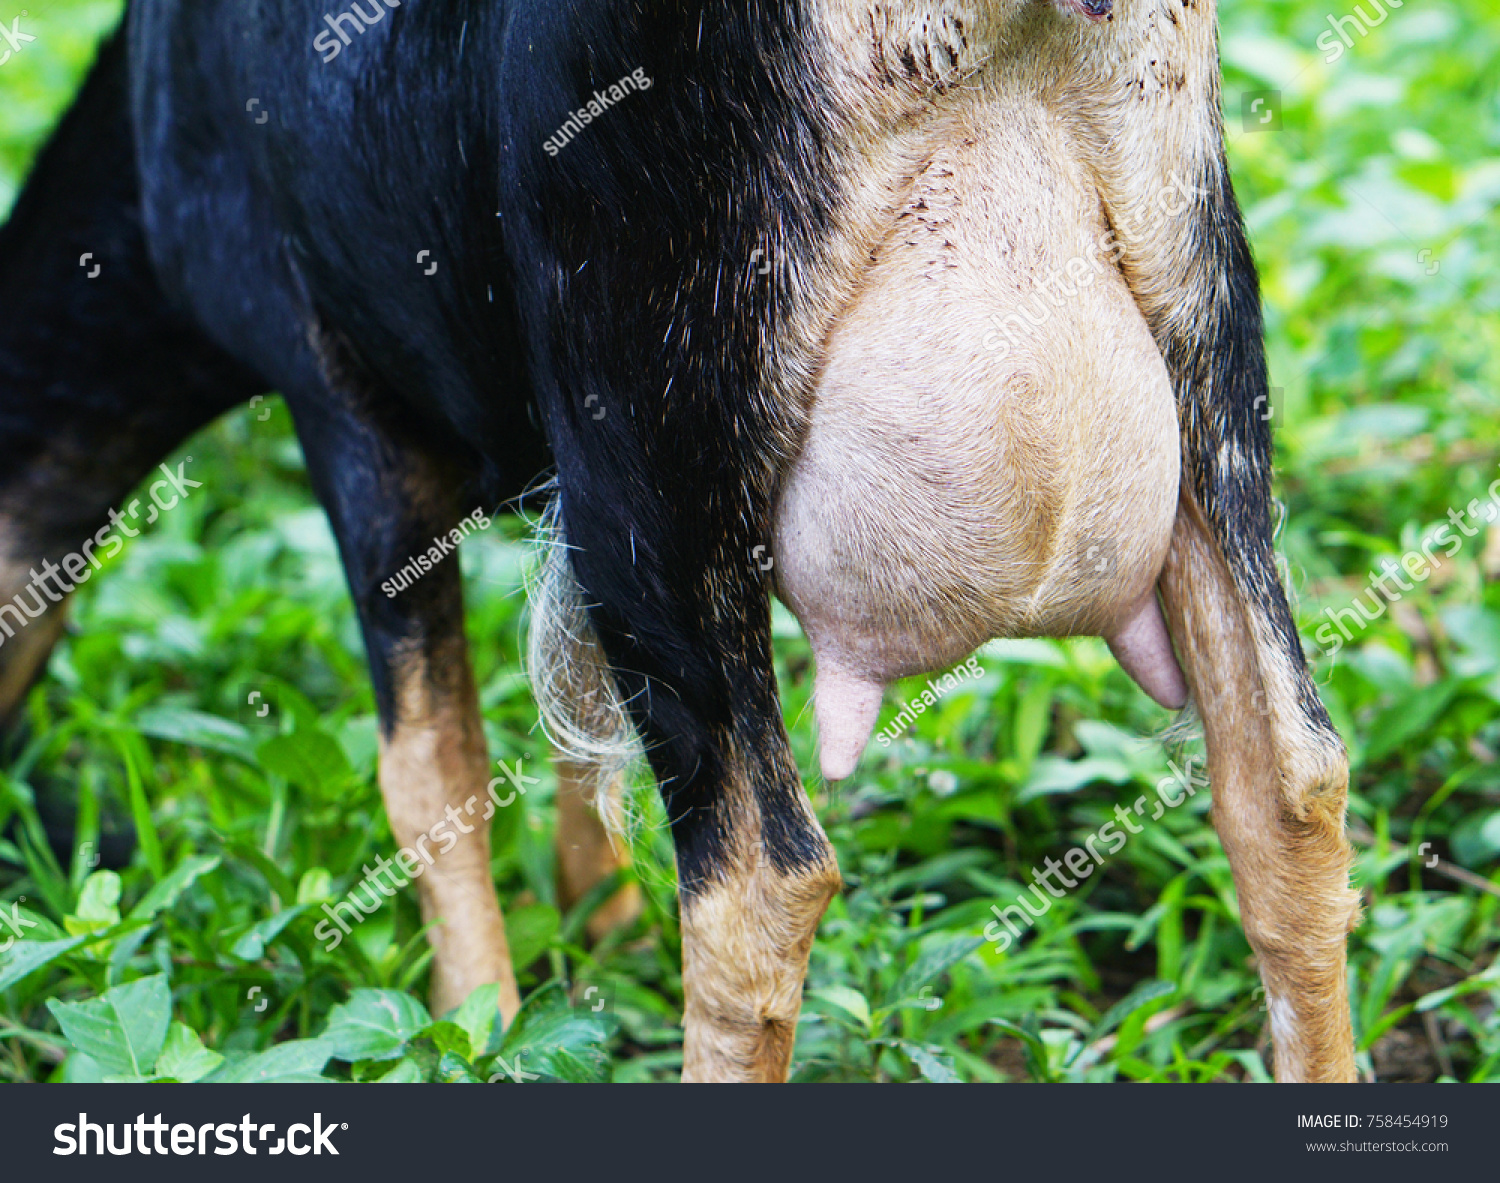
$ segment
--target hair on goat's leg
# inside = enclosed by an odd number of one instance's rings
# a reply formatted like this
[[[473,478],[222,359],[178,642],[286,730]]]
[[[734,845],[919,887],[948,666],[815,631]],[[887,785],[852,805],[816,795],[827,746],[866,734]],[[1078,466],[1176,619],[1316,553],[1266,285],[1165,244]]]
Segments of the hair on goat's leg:
[[[575,904],[600,882],[630,864],[624,846],[627,834],[628,781],[631,770],[643,760],[641,748],[596,640],[569,559],[555,496],[537,528],[543,561],[527,585],[531,622],[528,638],[528,670],[543,727],[555,744],[557,827],[555,839],[559,901],[565,909]],[[597,909],[585,924],[588,935],[595,940],[634,921],[643,907],[638,886],[625,884]]]
[[[0,729],[12,721],[30,688],[41,673],[54,646],[66,624],[66,601],[46,609],[47,602],[37,592],[27,592],[35,583],[30,573],[41,562],[35,554],[18,553],[19,533],[4,515],[0,515],[0,631]],[[40,619],[32,619],[34,606]]]
[[[542,727],[555,746],[560,792],[565,779],[570,790],[595,805],[606,831],[617,840],[628,830],[630,817],[629,787],[631,771],[643,763],[644,753],[628,711],[597,640],[569,556],[558,497],[553,497],[535,532],[543,554],[539,567],[533,570],[527,586],[530,621],[527,644],[527,668]]]

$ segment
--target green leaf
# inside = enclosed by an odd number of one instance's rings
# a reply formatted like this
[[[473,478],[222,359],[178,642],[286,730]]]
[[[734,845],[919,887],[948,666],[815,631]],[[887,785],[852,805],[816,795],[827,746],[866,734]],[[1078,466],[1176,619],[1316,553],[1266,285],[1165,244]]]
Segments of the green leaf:
[[[910,1058],[924,1078],[931,1083],[961,1083],[961,1079],[954,1070],[950,1057],[945,1057],[939,1054],[940,1049],[930,1047],[905,1041],[895,1041],[895,1045]]]
[[[1016,796],[1017,803],[1023,803],[1041,796],[1072,793],[1088,785],[1101,782],[1117,784],[1127,783],[1131,778],[1131,769],[1120,759],[1087,757],[1071,760],[1053,756],[1040,756],[1033,762],[1031,776]]]
[[[983,938],[961,936],[940,940],[934,940],[924,945],[918,957],[902,975],[887,996],[885,1007],[892,1007],[916,998],[922,988],[985,944]]]
[[[1435,719],[1447,706],[1460,689],[1460,683],[1453,679],[1447,679],[1404,696],[1380,713],[1371,724],[1370,737],[1363,755],[1364,765],[1374,764],[1400,748],[1413,738],[1429,731]]]
[[[376,1083],[385,1084],[400,1084],[423,1083],[425,1078],[420,1065],[414,1060],[410,1058],[403,1058],[392,1069],[381,1077]]]
[[[467,1059],[474,1055],[469,1035],[457,1024],[448,1020],[440,1020],[432,1023],[421,1032],[421,1039],[424,1043],[429,1042],[439,1055],[451,1053]]]
[[[88,876],[80,891],[75,914],[81,920],[111,924],[119,923],[120,917],[118,906],[121,896],[122,885],[119,875],[112,871],[99,871]]]
[[[96,1062],[107,1076],[149,1077],[166,1040],[171,1018],[171,996],[165,975],[159,974],[112,988],[100,997],[72,1004],[50,999],[46,1003],[72,1046]]]
[[[84,935],[109,929],[120,922],[121,916],[117,906],[121,897],[122,887],[120,876],[112,871],[99,871],[88,876],[81,889],[74,914],[64,917],[64,927],[70,935]]]
[[[130,913],[131,920],[147,920],[174,906],[183,893],[200,877],[216,868],[221,863],[221,856],[215,855],[189,858],[165,877],[156,882]]]
[[[1420,1013],[1428,1011],[1444,1004],[1451,1000],[1480,990],[1493,988],[1500,985],[1500,962],[1495,962],[1481,973],[1456,984],[1424,995],[1415,1004],[1416,1011]]]
[[[301,1039],[279,1044],[264,1052],[253,1055],[226,1065],[212,1076],[212,1083],[289,1083],[321,1080],[320,1072],[332,1056],[332,1048],[321,1039]]]
[[[935,887],[966,869],[990,865],[992,854],[984,850],[966,849],[947,852],[885,877],[885,891],[893,895],[914,889]]]
[[[180,1083],[192,1083],[211,1073],[223,1063],[224,1057],[218,1053],[205,1048],[197,1034],[183,1023],[173,1022],[170,1027],[166,1042],[155,1064],[155,1077],[170,1079]]]
[[[1014,746],[1021,779],[1026,779],[1041,749],[1051,725],[1051,712],[1054,695],[1053,678],[1041,677],[1034,680],[1021,696],[1016,709],[1014,725]]]
[[[20,980],[85,942],[87,936],[75,936],[58,940],[42,941],[21,940],[16,942],[8,951],[0,954],[0,993]]]
[[[475,1074],[473,1067],[468,1061],[451,1052],[445,1052],[440,1059],[437,1068],[436,1079],[442,1083],[458,1083],[475,1084],[481,1082]]]
[[[559,931],[561,919],[558,909],[546,904],[532,904],[508,909],[505,916],[505,925],[513,964],[518,970],[530,965],[545,951]]]
[[[235,722],[213,715],[189,709],[157,706],[143,710],[137,717],[136,726],[142,734],[159,739],[226,753],[253,763],[251,738],[247,729]]]
[[[129,963],[152,933],[154,927],[149,924],[144,924],[131,928],[127,923],[114,937],[109,954],[109,976],[108,981],[117,983],[125,979]]]
[[[105,1083],[105,1075],[97,1063],[83,1053],[74,1051],[64,1061],[62,1078],[64,1083]]]
[[[256,961],[263,957],[266,949],[292,921],[307,910],[307,906],[300,904],[281,911],[255,924],[237,940],[232,950],[232,956],[245,961]]]
[[[297,904],[312,904],[332,899],[333,885],[332,875],[325,867],[313,867],[302,874],[298,882],[295,895]]]
[[[507,1033],[500,1054],[516,1068],[542,1076],[573,1082],[601,1082],[608,1079],[608,1057],[604,1047],[612,1028],[605,1018],[570,1006],[565,992],[558,983],[543,988],[528,998]]]
[[[990,1024],[1021,1040],[1027,1069],[1038,1083],[1051,1083],[1055,1078],[1051,1070],[1049,1048],[1042,1036],[1036,1016],[1032,1014],[1027,1016],[1020,1025],[998,1018],[990,1020]]]
[[[299,902],[310,902],[298,898],[298,888],[278,865],[250,842],[235,842],[229,848],[236,858],[244,861],[258,870],[266,880],[271,890],[283,901],[295,899]]]
[[[1493,860],[1500,851],[1500,809],[1488,812],[1476,812],[1461,819],[1450,833],[1449,839],[1455,860],[1465,866],[1481,866]]]
[[[602,1067],[607,1061],[602,1053],[582,1055],[567,1047],[554,1047],[543,1051],[542,1055],[536,1055],[529,1049],[525,1059],[526,1069],[565,1083],[600,1083],[608,1079]]]
[[[24,932],[23,940],[44,941],[63,938],[65,930],[53,922],[43,913],[21,906],[18,901],[7,906],[13,917],[24,922],[20,925]],[[5,935],[10,926],[5,924],[0,930],[0,938]]]
[[[853,1018],[862,1030],[868,1030],[871,1023],[871,1011],[867,1000],[861,993],[847,986],[835,984],[819,988],[808,992],[809,997],[825,1002]]]
[[[124,765],[126,776],[127,798],[140,852],[152,874],[159,880],[166,876],[159,835],[147,796],[141,767],[152,768],[151,757],[148,745],[135,730],[127,730],[123,727],[113,733],[113,744]]]
[[[498,1006],[499,983],[490,983],[476,988],[448,1018],[468,1035],[471,1058],[498,1050],[501,1035]]]
[[[282,776],[291,783],[316,795],[325,795],[348,780],[352,771],[345,753],[335,738],[318,729],[300,729],[292,734],[272,736],[256,749],[259,762],[265,771]]]
[[[1177,986],[1174,982],[1157,980],[1141,984],[1105,1012],[1084,1037],[1079,1051],[1105,1037],[1134,1013],[1155,1000],[1176,992]],[[1070,1059],[1076,1058],[1077,1052]]]
[[[331,1047],[333,1057],[345,1061],[396,1059],[401,1056],[408,1041],[428,1027],[432,1021],[426,1009],[411,996],[392,990],[360,988],[353,991],[348,1002],[333,1009],[321,1039]]]

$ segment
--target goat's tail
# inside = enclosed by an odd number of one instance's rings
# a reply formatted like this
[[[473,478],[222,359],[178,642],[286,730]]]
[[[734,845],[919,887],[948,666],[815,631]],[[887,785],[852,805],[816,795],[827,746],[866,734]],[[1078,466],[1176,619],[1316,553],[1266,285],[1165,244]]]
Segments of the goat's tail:
[[[610,835],[621,835],[629,828],[628,785],[644,753],[627,709],[594,632],[585,607],[584,594],[574,574],[561,517],[560,498],[554,494],[537,528],[543,560],[527,584],[531,618],[528,642],[528,671],[543,728],[561,755],[589,773],[592,791],[586,787]]]

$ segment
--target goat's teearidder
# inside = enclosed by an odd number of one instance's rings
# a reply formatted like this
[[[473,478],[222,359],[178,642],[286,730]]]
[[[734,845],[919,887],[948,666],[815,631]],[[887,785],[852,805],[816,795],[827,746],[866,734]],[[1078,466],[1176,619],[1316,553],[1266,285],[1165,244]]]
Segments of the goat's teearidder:
[[[0,603],[24,586],[29,568],[78,549],[120,497],[188,433],[259,391],[283,391],[337,537],[363,627],[382,720],[381,783],[397,840],[407,844],[488,781],[456,563],[442,564],[394,598],[379,584],[475,506],[513,498],[555,463],[557,544],[534,604],[533,675],[571,786],[609,785],[637,735],[664,793],[676,843],[684,941],[687,1079],[770,1081],[786,1074],[810,944],[840,876],[786,741],[772,668],[768,597],[776,591],[802,619],[817,658],[817,706],[825,774],[852,771],[890,679],[955,661],[992,636],[1100,634],[1147,692],[1171,707],[1192,696],[1205,728],[1216,815],[1265,982],[1280,1079],[1343,1080],[1353,1077],[1343,946],[1356,909],[1342,827],[1348,764],[1312,684],[1273,560],[1267,391],[1257,280],[1223,158],[1213,0],[703,0],[672,4],[484,0],[351,6],[334,58],[314,50],[327,14],[307,0],[138,0],[36,169],[0,241]],[[481,826],[419,881],[437,949],[432,990],[440,1009],[497,980],[507,1017],[518,1004]],[[57,613],[15,632],[0,613],[0,716],[13,710],[57,636]],[[596,830],[564,865],[576,894],[610,861]]]

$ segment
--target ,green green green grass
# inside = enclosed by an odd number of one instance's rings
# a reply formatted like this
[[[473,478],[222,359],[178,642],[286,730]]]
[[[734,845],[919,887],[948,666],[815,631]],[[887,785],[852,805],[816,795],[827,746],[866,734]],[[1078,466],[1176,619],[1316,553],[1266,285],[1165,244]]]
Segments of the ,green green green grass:
[[[276,401],[233,414],[183,448],[202,487],[137,539],[78,595],[71,626],[28,704],[30,742],[0,773],[0,819],[16,823],[0,846],[0,901],[25,936],[0,953],[0,1079],[670,1079],[681,1064],[681,978],[669,843],[652,808],[634,841],[647,910],[634,928],[586,949],[580,913],[560,914],[552,882],[550,771],[519,660],[526,526],[505,520],[464,546],[470,626],[492,756],[525,765],[543,784],[495,818],[494,866],[527,1001],[523,1019],[501,1035],[482,996],[438,1023],[423,1008],[427,951],[409,890],[328,954],[311,933],[323,902],[341,897],[375,856],[395,854],[375,783],[375,721],[359,638],[328,530],[312,500],[285,412]],[[1350,944],[1354,1025],[1362,1070],[1382,1080],[1500,1080],[1500,981],[1495,920],[1500,885],[1500,530],[1483,528],[1331,658],[1313,642],[1329,608],[1347,607],[1386,559],[1398,560],[1500,476],[1500,24],[1490,0],[1427,0],[1395,10],[1330,66],[1316,45],[1329,17],[1293,0],[1225,0],[1225,105],[1236,177],[1264,274],[1286,567],[1323,695],[1354,762],[1350,816],[1366,913]],[[836,791],[810,787],[848,882],[819,931],[793,1069],[796,1080],[1266,1080],[1266,1015],[1203,792],[1164,812],[1002,953],[980,936],[994,905],[1012,901],[1032,866],[1059,857],[1170,772],[1158,735],[1170,720],[1127,681],[1098,641],[998,643],[982,652],[983,678],[965,683]],[[23,25],[38,37],[0,68],[0,209],[120,6],[110,0],[54,0]],[[781,614],[778,668],[796,756],[813,769],[808,648]],[[70,865],[56,866],[41,839],[33,789],[64,784],[81,800],[79,844]],[[140,847],[122,873],[90,869],[100,811],[133,816]],[[1242,113],[1260,91],[1281,92],[1281,130],[1243,130]],[[261,722],[237,708],[249,683],[273,688],[276,710]],[[584,982],[612,987],[604,1012],[577,1005]],[[921,686],[893,687],[883,722]]]

